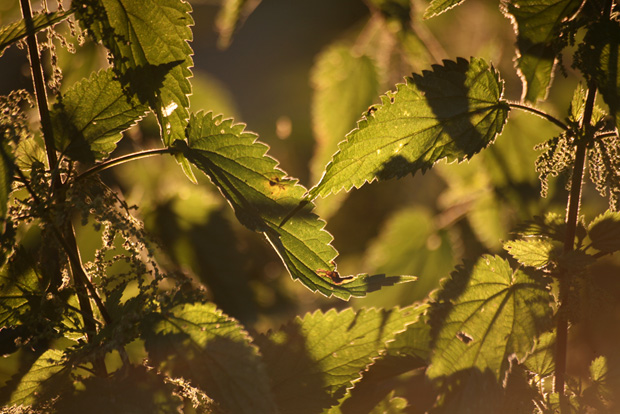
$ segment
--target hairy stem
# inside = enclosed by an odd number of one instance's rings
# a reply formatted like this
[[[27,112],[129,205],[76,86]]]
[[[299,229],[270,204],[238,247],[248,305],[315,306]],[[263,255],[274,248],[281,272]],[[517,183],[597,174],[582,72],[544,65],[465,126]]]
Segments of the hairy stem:
[[[596,85],[590,83],[580,130],[585,133],[578,141],[573,169],[566,219],[566,231],[563,250],[565,254],[574,250],[575,238],[580,206],[582,185],[586,154],[587,143],[594,138],[593,130],[590,125],[596,94]],[[571,281],[569,272],[563,271],[559,278],[560,288],[560,306],[557,317],[557,327],[555,366],[555,376],[554,391],[560,395],[560,407],[562,413],[568,413],[569,406],[565,390],[566,360],[568,336],[568,320],[567,309],[568,293]]]
[[[143,158],[145,158],[157,155],[181,153],[180,149],[172,147],[167,148],[163,148],[143,151],[129,154],[116,158],[105,161],[90,168],[76,177],[75,182],[91,176],[112,167],[131,161]]]
[[[564,123],[556,118],[542,111],[532,107],[514,102],[508,102],[509,107],[523,110],[527,112],[533,113],[548,120],[558,126],[564,130],[568,130],[568,126]]]
[[[30,4],[30,0],[20,0],[21,11],[25,22],[28,34],[26,39],[27,43],[30,62],[30,66],[39,115],[40,115],[41,125],[45,144],[48,163],[50,170],[55,171],[58,162],[50,115],[48,107],[47,96],[44,79],[43,70],[40,59],[39,52],[39,48],[34,29]]]

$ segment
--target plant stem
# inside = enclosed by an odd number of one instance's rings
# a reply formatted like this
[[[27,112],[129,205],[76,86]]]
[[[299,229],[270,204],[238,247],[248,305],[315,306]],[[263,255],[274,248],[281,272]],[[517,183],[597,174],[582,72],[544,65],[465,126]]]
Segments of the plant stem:
[[[527,112],[533,113],[546,119],[558,126],[564,130],[568,130],[568,126],[561,121],[554,117],[542,111],[532,107],[514,102],[508,102],[509,107],[523,110]]]
[[[26,38],[27,42],[30,61],[31,74],[33,79],[36,100],[41,122],[41,126],[45,144],[49,169],[53,171],[56,169],[58,161],[56,151],[50,114],[48,107],[47,97],[42,66],[40,60],[39,49],[32,19],[32,13],[30,5],[30,0],[20,0],[21,11],[25,22],[28,34]]]
[[[170,147],[166,148],[162,148],[138,152],[129,154],[116,158],[105,161],[92,167],[79,175],[75,178],[74,182],[78,181],[98,173],[104,170],[130,161],[157,155],[170,154],[174,154],[182,152],[182,150],[174,147]]]
[[[596,94],[596,85],[590,83],[580,129],[583,133],[577,143],[567,210],[566,223],[566,231],[563,250],[564,255],[574,250],[575,238],[580,206],[582,185],[586,154],[587,143],[593,139],[594,133],[590,125]],[[568,335],[568,303],[568,293],[571,281],[569,278],[570,274],[566,270],[562,270],[559,278],[560,302],[557,318],[557,327],[555,365],[555,376],[554,391],[560,395],[560,407],[561,413],[568,413],[569,408],[568,399],[565,393],[565,384],[566,362]]]

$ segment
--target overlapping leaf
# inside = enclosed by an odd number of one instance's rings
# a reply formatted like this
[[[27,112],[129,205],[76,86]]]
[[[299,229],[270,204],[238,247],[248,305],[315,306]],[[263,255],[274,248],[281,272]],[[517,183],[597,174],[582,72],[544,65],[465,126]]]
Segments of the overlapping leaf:
[[[188,129],[189,147],[185,152],[186,157],[207,175],[231,204],[239,221],[252,230],[264,233],[287,267],[292,277],[299,280],[311,290],[345,299],[351,296],[362,296],[383,286],[414,279],[406,276],[390,277],[383,275],[371,276],[364,274],[349,278],[341,278],[335,271],[334,261],[337,251],[331,246],[332,236],[323,229],[325,223],[312,213],[313,203],[308,203],[295,215],[283,225],[279,225],[284,217],[300,203],[306,190],[293,179],[287,177],[283,171],[277,168],[277,162],[265,154],[268,147],[256,140],[256,135],[244,131],[244,124],[233,124],[232,119],[222,120],[221,116],[213,118],[211,113],[203,114],[192,116]]]
[[[409,307],[403,309],[381,310],[374,309],[355,311],[348,309],[339,313],[333,309],[325,313],[318,311],[296,319],[278,331],[261,336],[256,339],[270,374],[273,391],[281,413],[315,413],[336,404],[348,388],[361,378],[361,374],[386,347],[386,344],[390,341],[409,324],[417,320],[426,307]]]
[[[51,349],[42,354],[32,366],[27,374],[23,377],[15,390],[12,394],[8,406],[15,406],[22,405],[26,406],[46,402],[46,400],[57,394],[53,390],[57,391],[70,384],[69,373],[70,369],[63,363],[63,352],[59,350]]]
[[[522,99],[532,102],[545,99],[553,78],[553,73],[557,60],[558,55],[564,46],[560,32],[565,21],[575,13],[582,3],[580,0],[509,0],[504,3],[503,10],[513,21],[517,37],[518,56],[516,64],[523,82],[523,92]]]
[[[490,67],[481,59],[474,58],[470,60],[444,61],[443,66],[435,65],[432,70],[406,79],[406,84],[398,84],[396,92],[389,92],[382,97],[382,104],[360,121],[357,128],[349,134],[327,167],[322,179],[309,193],[309,198],[321,197],[354,187],[358,188],[367,182],[403,176],[428,169],[437,161],[444,158],[461,161],[469,158],[490,144],[503,127],[509,108],[506,102],[502,100],[503,85],[494,69]]]
[[[54,127],[57,149],[67,153],[71,158],[81,160],[98,160],[106,157],[116,148],[116,144],[122,137],[121,133],[142,118],[148,109],[147,104],[142,104],[136,96],[123,89],[122,84],[116,79],[112,69],[96,73],[76,84],[63,95],[62,102],[56,104],[51,114]]]
[[[197,387],[205,391],[228,412],[255,414],[276,412],[275,405],[268,386],[269,381],[257,349],[251,343],[251,338],[238,322],[219,311],[212,303],[179,304],[164,314],[152,314],[144,323],[142,329],[145,345],[153,362],[159,363],[164,371],[173,376],[184,378]]]
[[[29,34],[30,34],[26,26],[25,20],[22,19],[6,26],[0,30],[0,57],[6,48],[12,44],[24,38]],[[69,17],[75,11],[71,10],[37,14],[33,16],[32,20],[33,26],[33,34],[48,27],[61,22]]]
[[[620,213],[608,210],[594,219],[589,225],[588,234],[592,242],[592,247],[604,252],[614,252],[620,250]]]
[[[437,332],[434,349],[427,375],[431,378],[451,375],[460,371],[475,368],[482,372],[489,371],[498,381],[502,381],[510,365],[509,359],[514,357],[521,361],[533,348],[537,337],[551,326],[552,311],[549,305],[551,298],[545,283],[539,276],[528,274],[521,270],[512,270],[508,262],[499,257],[486,255],[479,259],[468,276],[464,271],[453,274],[452,279],[440,294],[442,306],[446,306],[447,316],[441,320],[436,319],[433,323]],[[449,287],[451,283],[469,276],[461,291]]]
[[[121,75],[121,80],[128,83],[133,91],[144,101],[148,102],[156,114],[162,130],[162,138],[165,145],[169,146],[177,139],[184,140],[184,130],[187,123],[189,102],[188,96],[191,92],[191,85],[188,79],[191,75],[192,51],[188,43],[193,37],[189,26],[194,23],[190,15],[191,6],[183,0],[81,0],[77,6],[79,11],[77,15],[81,23],[97,41],[101,41],[112,53],[115,70]]]
[[[526,266],[530,266],[539,269],[548,265],[551,260],[551,254],[554,247],[552,242],[550,240],[537,238],[538,239],[523,239],[515,240],[504,243],[504,248],[517,260],[522,264]]]

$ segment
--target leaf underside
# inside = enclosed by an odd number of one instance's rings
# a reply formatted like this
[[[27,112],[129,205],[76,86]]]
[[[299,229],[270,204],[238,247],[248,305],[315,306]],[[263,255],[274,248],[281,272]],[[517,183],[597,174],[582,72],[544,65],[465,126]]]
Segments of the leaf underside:
[[[382,104],[359,121],[357,129],[353,130],[341,144],[320,181],[309,193],[310,199],[361,186],[368,182],[404,176],[429,169],[437,161],[446,158],[450,161],[468,159],[491,143],[501,131],[506,120],[509,107],[502,99],[503,84],[495,70],[480,59],[472,58],[472,60],[443,61],[443,66],[434,65],[432,70],[406,79],[406,83],[397,85],[397,91],[382,96]]]
[[[137,97],[125,91],[112,70],[108,69],[96,73],[74,85],[63,97],[62,102],[55,105],[51,115],[55,131],[55,136],[57,147],[60,151],[65,152],[72,158],[82,161],[93,161],[105,158],[116,148],[116,144],[122,137],[121,133],[141,119],[148,109],[148,105],[140,103]]]
[[[516,61],[516,65],[523,82],[523,91],[522,100],[533,102],[545,99],[553,78],[553,72],[557,62],[557,58],[563,47],[559,34],[565,20],[576,12],[582,2],[578,0],[513,0],[504,3],[502,8],[505,14],[513,21],[517,37],[518,56]]]
[[[224,314],[211,303],[180,304],[162,314],[153,314],[143,322],[142,335],[151,361],[161,366],[163,371],[174,377],[187,379],[193,385],[205,391],[228,412],[254,414],[276,412],[275,405],[268,386],[269,381],[257,349],[251,342],[251,338],[238,322]]]
[[[608,210],[604,213],[596,217],[590,224],[588,230],[588,234],[592,242],[592,247],[603,252],[612,253],[620,250],[620,213]]]
[[[325,313],[318,311],[296,319],[277,331],[257,337],[256,340],[268,369],[272,382],[272,389],[281,413],[311,414],[335,405],[350,387],[361,378],[361,374],[386,347],[387,343],[391,341],[410,324],[415,322],[425,310],[425,306],[389,310],[363,309],[356,312],[351,309],[339,312],[333,309]]]
[[[423,18],[428,19],[439,15],[463,3],[466,0],[432,0],[427,8],[424,13]]]
[[[508,262],[497,256],[486,255],[477,261],[469,276],[465,271],[456,272],[440,294],[444,296],[443,301],[436,302],[436,309],[444,308],[447,313],[445,319],[432,322],[437,333],[430,367],[427,371],[427,376],[432,379],[453,374],[463,370],[475,368],[482,373],[488,371],[501,383],[510,366],[510,359],[515,358],[521,362],[533,348],[536,338],[551,327],[552,310],[549,305],[551,298],[545,282],[538,275],[530,275],[521,270],[512,270]],[[462,293],[455,289],[455,283],[462,283],[468,276]]]
[[[188,79],[191,75],[192,57],[192,50],[188,43],[193,38],[190,26],[194,23],[190,15],[191,6],[183,0],[152,0],[147,3],[145,0],[81,0],[83,7],[78,7],[77,17],[82,25],[94,39],[103,43],[112,53],[114,67],[123,83],[129,85],[133,92],[137,94],[143,102],[147,102],[156,114],[161,129],[164,145],[169,146],[176,140],[185,140],[184,131],[187,123],[189,102],[188,96],[191,92],[191,85]]]
[[[189,148],[185,152],[185,156],[212,180],[232,206],[239,221],[251,230],[263,233],[279,255],[293,278],[298,279],[312,291],[319,291],[328,296],[333,295],[345,300],[352,296],[362,296],[383,286],[415,279],[407,276],[391,277],[364,274],[343,278],[336,274],[333,261],[338,253],[331,245],[332,236],[323,229],[326,223],[312,213],[313,203],[307,203],[300,211],[280,227],[281,220],[301,202],[306,191],[296,180],[288,177],[277,165],[277,161],[265,154],[268,147],[256,140],[257,135],[244,131],[244,124],[234,124],[231,119],[223,120],[221,115],[214,118],[211,113],[200,113],[191,117],[188,129]]]

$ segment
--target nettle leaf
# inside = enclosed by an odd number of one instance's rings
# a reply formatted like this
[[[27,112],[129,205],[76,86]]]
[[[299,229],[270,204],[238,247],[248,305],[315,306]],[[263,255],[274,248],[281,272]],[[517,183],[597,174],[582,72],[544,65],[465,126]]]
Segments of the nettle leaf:
[[[88,79],[81,80],[64,94],[61,102],[55,104],[51,115],[54,128],[57,148],[72,158],[84,161],[92,161],[106,158],[116,147],[117,142],[122,138],[122,132],[133,125],[143,117],[148,109],[148,105],[140,103],[139,99],[125,90],[115,76],[113,70],[109,69],[92,74]]]
[[[346,300],[352,296],[363,296],[368,292],[387,285],[415,279],[407,276],[391,277],[363,274],[352,277],[342,277],[336,272],[334,262],[337,252],[331,245],[332,236],[323,229],[326,223],[310,212],[314,204],[308,203],[288,221],[280,226],[281,221],[301,202],[306,191],[296,180],[287,177],[283,171],[277,168],[277,161],[266,155],[267,146],[257,141],[255,134],[244,131],[245,124],[233,124],[232,119],[222,120],[221,116],[214,117],[211,113],[199,113],[191,118],[188,130],[189,148],[185,149],[185,156],[208,176],[232,206],[239,221],[250,229],[264,234],[280,256],[293,278],[298,279],[312,291],[318,291],[328,296],[332,295]]]
[[[516,65],[523,84],[522,100],[533,102],[546,99],[547,93],[553,78],[553,73],[559,54],[565,45],[565,37],[560,35],[564,22],[578,10],[583,1],[577,0],[511,0],[503,3],[503,11],[513,22],[517,38],[517,45],[518,51]]]
[[[426,71],[421,75],[414,74],[412,78],[406,78],[406,83],[397,85],[397,91],[388,93],[382,97],[382,105],[378,105],[358,123],[358,127],[348,135],[346,141],[342,142],[319,183],[309,191],[309,198],[321,197],[354,187],[358,188],[368,182],[404,176],[429,169],[437,161],[446,158],[450,161],[470,159],[473,155],[488,146],[501,131],[506,120],[509,106],[502,98],[503,84],[496,71],[481,59],[472,58],[471,62],[464,59],[444,62],[443,66],[435,65],[432,71]]]
[[[466,0],[432,0],[427,8],[424,13],[423,18],[426,19],[434,17],[439,15],[463,3]]]
[[[587,79],[595,82],[610,110],[611,114],[615,121],[616,127],[620,129],[620,62],[617,57],[620,51],[620,23],[616,20],[606,20],[595,24],[590,27],[578,51],[576,63]]]
[[[521,362],[533,348],[537,337],[551,327],[552,310],[549,304],[552,300],[545,281],[539,276],[511,269],[508,262],[497,256],[485,255],[477,261],[469,275],[465,272],[456,272],[440,294],[439,302],[435,302],[436,309],[443,309],[448,315],[441,321],[436,318],[433,327],[436,331],[435,346],[427,376],[432,379],[453,374],[463,370],[475,368],[482,372],[488,371],[501,383],[510,365],[510,359],[514,357]],[[454,289],[455,285],[460,283],[462,289]]]
[[[357,311],[350,309],[339,312],[333,309],[325,313],[319,311],[297,318],[279,330],[256,338],[271,378],[272,390],[276,399],[280,413],[315,413],[337,404],[339,399],[343,397],[347,389],[360,379],[361,375],[386,348],[386,344],[390,341],[409,324],[414,323],[426,308],[422,306],[388,310],[364,309]]]
[[[8,204],[9,196],[12,191],[14,157],[12,147],[6,142],[2,141],[0,144],[0,226],[4,220],[8,211]]]
[[[546,239],[537,238],[535,239],[522,239],[510,241],[504,243],[504,249],[514,257],[521,264],[539,269],[547,266],[552,261],[552,253],[554,246],[550,239]]]
[[[19,20],[4,27],[0,31],[0,57],[6,48],[24,38],[30,34],[36,33],[48,27],[61,22],[65,20],[74,13],[73,9],[65,11],[59,11],[47,13],[34,14],[32,19],[33,27],[33,31],[29,32],[26,26],[25,20]]]
[[[26,375],[23,376],[17,387],[11,396],[8,406],[25,405],[23,406],[34,405],[46,402],[50,397],[58,395],[58,391],[71,387],[70,367],[64,364],[63,352],[59,350],[51,349],[42,354],[34,363]]]
[[[592,242],[592,247],[603,252],[611,253],[620,250],[620,213],[607,210],[606,212],[596,217],[590,224],[588,230],[588,234]]]
[[[277,411],[268,386],[269,380],[257,349],[251,342],[251,338],[237,321],[225,315],[211,303],[179,304],[165,313],[151,314],[144,322],[142,328],[142,336],[151,361],[159,365],[163,371],[174,377],[183,378],[204,391],[228,412],[241,413],[272,413]]]
[[[189,102],[188,96],[191,92],[191,85],[188,79],[191,75],[192,57],[192,50],[188,43],[193,38],[190,26],[194,23],[190,15],[191,6],[183,0],[79,0],[77,7],[77,15],[82,25],[96,41],[100,41],[111,51],[115,70],[119,73],[122,82],[129,85],[143,102],[148,102],[156,114],[162,131],[162,138],[165,145],[170,146],[176,140],[185,140],[184,130],[187,123]]]
[[[524,363],[525,367],[541,377],[545,377],[551,375],[555,370],[555,359],[556,337],[555,332],[545,332],[537,339],[535,347],[531,354],[527,356],[527,358]]]
[[[311,74],[311,81],[314,92],[312,104],[312,118],[314,135],[317,141],[316,151],[311,164],[311,168],[314,178],[318,181],[326,164],[330,161],[332,154],[337,151],[338,144],[354,126],[361,113],[368,109],[379,92],[379,82],[377,69],[373,61],[369,56],[356,54],[350,48],[340,44],[336,44],[331,46],[319,55]]]
[[[223,49],[227,48],[231,43],[234,31],[240,26],[242,25],[247,18],[261,2],[261,0],[224,0],[216,18],[215,24],[219,35],[218,42],[218,46]]]

